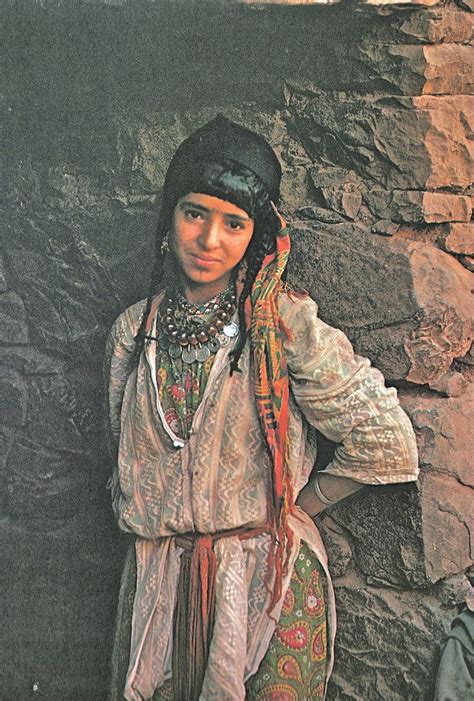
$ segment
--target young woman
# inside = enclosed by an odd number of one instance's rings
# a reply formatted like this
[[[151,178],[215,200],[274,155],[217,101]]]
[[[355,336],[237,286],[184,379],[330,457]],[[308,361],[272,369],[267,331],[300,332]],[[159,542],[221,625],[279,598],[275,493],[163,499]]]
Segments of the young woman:
[[[335,622],[334,599],[323,546],[312,517],[364,485],[414,481],[418,473],[414,433],[393,389],[385,389],[382,375],[365,359],[355,355],[345,335],[318,319],[316,304],[306,295],[292,292],[283,281],[291,242],[277,208],[281,170],[275,154],[264,138],[220,116],[191,135],[176,151],[166,176],[158,232],[156,261],[149,297],[126,310],[115,322],[109,341],[109,407],[111,431],[118,461],[111,482],[114,511],[121,529],[135,536],[123,572],[113,664],[112,699],[235,700],[245,699],[298,701],[323,698],[331,669]],[[339,445],[331,463],[312,477],[316,447],[306,439],[308,423]]]

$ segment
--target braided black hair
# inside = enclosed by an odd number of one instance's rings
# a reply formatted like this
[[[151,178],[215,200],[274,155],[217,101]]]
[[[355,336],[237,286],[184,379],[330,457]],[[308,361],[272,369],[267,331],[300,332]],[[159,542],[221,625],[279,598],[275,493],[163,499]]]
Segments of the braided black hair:
[[[166,288],[175,269],[176,262],[172,253],[164,252],[162,245],[171,227],[174,210],[179,198],[192,192],[210,195],[228,201],[242,209],[254,220],[254,233],[244,257],[245,275],[238,305],[238,310],[240,333],[236,346],[231,355],[230,373],[238,370],[238,365],[247,337],[245,314],[245,303],[250,294],[257,275],[266,254],[274,250],[276,244],[275,237],[280,227],[280,223],[268,193],[260,178],[245,166],[230,160],[199,163],[199,167],[186,174],[178,184],[174,183],[170,197],[171,188],[165,188],[157,230],[155,263],[153,268],[147,302],[138,332],[135,337],[137,362],[145,340],[145,329],[154,296]]]

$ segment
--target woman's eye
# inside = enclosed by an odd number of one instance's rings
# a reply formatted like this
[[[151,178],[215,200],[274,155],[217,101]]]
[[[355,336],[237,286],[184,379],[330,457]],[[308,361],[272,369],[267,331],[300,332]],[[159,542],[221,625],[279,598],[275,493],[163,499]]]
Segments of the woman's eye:
[[[237,221],[230,221],[228,224],[229,228],[236,231],[238,230],[242,230],[244,227],[244,226],[241,222]]]
[[[190,209],[186,210],[185,211],[185,216],[188,218],[193,219],[197,219],[201,217],[202,217],[202,213],[198,210]]]

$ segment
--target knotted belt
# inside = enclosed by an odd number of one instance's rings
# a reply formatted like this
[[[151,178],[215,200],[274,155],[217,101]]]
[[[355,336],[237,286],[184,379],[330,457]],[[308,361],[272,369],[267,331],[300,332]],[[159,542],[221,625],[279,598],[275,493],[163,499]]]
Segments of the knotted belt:
[[[214,625],[215,609],[216,556],[213,547],[216,541],[224,537],[238,536],[242,541],[268,532],[267,526],[250,529],[245,527],[221,531],[211,534],[190,533],[176,536],[176,543],[182,550],[173,625],[173,652],[172,661],[174,696],[181,701],[198,701],[205,674]]]

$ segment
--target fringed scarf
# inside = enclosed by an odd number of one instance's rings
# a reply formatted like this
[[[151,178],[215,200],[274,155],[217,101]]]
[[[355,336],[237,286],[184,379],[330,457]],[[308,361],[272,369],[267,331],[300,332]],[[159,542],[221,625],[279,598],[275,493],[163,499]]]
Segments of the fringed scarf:
[[[267,582],[275,569],[275,577],[269,611],[271,612],[281,597],[283,578],[287,572],[289,559],[293,542],[293,534],[288,524],[288,517],[293,507],[293,490],[289,472],[288,445],[289,386],[287,366],[283,351],[283,339],[290,334],[279,317],[278,298],[282,283],[281,279],[287,264],[290,251],[290,240],[287,230],[283,229],[277,237],[276,252],[266,255],[252,289],[250,302],[246,307],[247,323],[250,329],[251,346],[255,375],[255,395],[260,422],[273,460],[272,489],[269,518],[273,541],[269,556]]]

